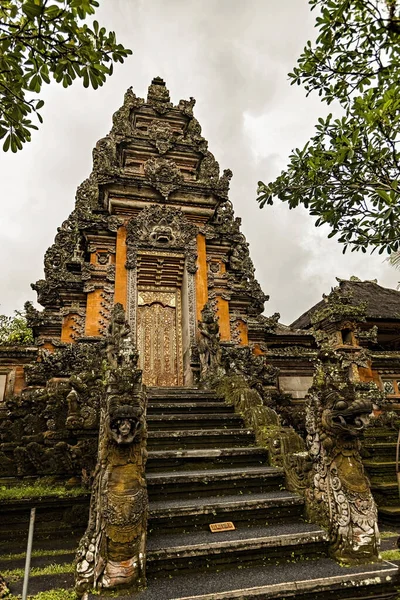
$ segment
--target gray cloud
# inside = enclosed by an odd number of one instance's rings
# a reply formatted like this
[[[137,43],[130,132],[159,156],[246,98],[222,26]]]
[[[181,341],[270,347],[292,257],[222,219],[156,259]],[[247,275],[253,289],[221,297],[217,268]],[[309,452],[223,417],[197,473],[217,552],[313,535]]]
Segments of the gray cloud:
[[[222,168],[233,168],[231,196],[237,215],[243,218],[243,230],[248,239],[260,284],[271,297],[265,312],[280,311],[284,322],[290,322],[319,299],[335,282],[335,275],[345,278],[355,273],[362,278],[378,278],[382,285],[396,286],[399,274],[378,257],[354,254],[343,256],[339,245],[333,240],[326,240],[326,231],[316,230],[313,221],[304,210],[289,211],[285,205],[279,205],[260,211],[255,201],[257,181],[273,179],[285,165],[289,150],[306,142],[318,115],[327,111],[315,97],[306,99],[303,90],[290,86],[287,77],[307,39],[313,36],[313,17],[305,0],[119,0],[103,0],[97,16],[100,23],[116,31],[120,41],[134,50],[134,55],[116,68],[113,77],[98,91],[86,90],[78,83],[66,90],[54,84],[47,86],[42,95],[46,102],[43,126],[33,136],[33,141],[18,155],[2,155],[1,166],[3,207],[0,225],[2,288],[0,298],[0,311],[10,313],[27,299],[36,298],[28,285],[42,276],[43,253],[52,242],[57,228],[72,210],[76,188],[91,170],[91,151],[97,140],[109,132],[112,113],[121,105],[125,89],[132,85],[135,93],[145,97],[150,80],[158,74],[166,80],[173,101],[194,96],[197,100],[195,113],[203,128],[203,133]]]

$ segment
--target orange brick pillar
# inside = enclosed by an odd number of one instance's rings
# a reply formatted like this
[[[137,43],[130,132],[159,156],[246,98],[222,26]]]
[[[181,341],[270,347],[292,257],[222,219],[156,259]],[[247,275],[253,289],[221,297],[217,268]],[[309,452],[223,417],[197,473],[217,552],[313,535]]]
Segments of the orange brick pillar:
[[[197,261],[196,284],[196,294],[197,316],[197,321],[201,320],[201,312],[208,299],[207,273],[206,240],[204,234],[198,234],[197,239]]]
[[[101,295],[103,290],[100,288],[88,293],[87,296],[87,307],[86,314],[85,335],[87,336],[100,336],[100,331],[101,305],[102,297]]]
[[[126,311],[127,293],[127,270],[125,265],[127,256],[126,242],[127,232],[125,225],[118,228],[117,234],[115,268],[115,284],[114,303],[121,303]]]
[[[227,341],[231,340],[230,327],[229,302],[221,297],[222,296],[217,296],[217,314],[219,322],[220,333],[220,337],[221,341]]]
[[[77,316],[75,313],[71,313],[64,316],[62,324],[61,341],[68,343],[74,342],[73,336],[74,332],[75,320]]]

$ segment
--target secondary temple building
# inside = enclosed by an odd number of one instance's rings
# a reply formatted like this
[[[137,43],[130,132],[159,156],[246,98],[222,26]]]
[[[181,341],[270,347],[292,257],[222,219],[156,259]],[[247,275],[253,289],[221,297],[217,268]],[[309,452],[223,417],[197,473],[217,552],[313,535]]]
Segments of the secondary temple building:
[[[33,284],[43,311],[26,304],[27,318],[34,331],[34,347],[0,347],[0,480],[11,487],[25,478],[52,477],[54,481],[93,486],[89,523],[77,551],[76,589],[81,596],[92,590],[127,586],[138,591],[146,585],[146,562],[170,573],[179,570],[182,549],[173,554],[171,537],[163,554],[155,542],[146,549],[147,518],[154,519],[153,529],[177,531],[185,514],[196,531],[208,527],[211,511],[218,521],[236,521],[248,527],[265,520],[265,512],[253,515],[252,510],[272,510],[278,522],[298,505],[316,525],[291,534],[291,544],[314,558],[324,553],[350,564],[377,563],[379,550],[376,502],[382,519],[399,526],[400,512],[395,466],[400,400],[400,292],[383,288],[373,281],[345,280],[289,327],[279,324],[279,314],[268,317],[263,314],[266,297],[256,279],[248,245],[228,197],[231,170],[221,172],[193,113],[194,99],[173,105],[163,79],[154,78],[145,101],[128,89],[122,106],[114,115],[111,133],[98,142],[93,152],[93,172],[77,189],[75,209],[58,230],[55,241],[45,254],[45,278]],[[363,573],[347,571],[325,585],[339,597],[347,598],[346,581],[357,581],[361,591],[368,584],[382,598],[393,599],[392,582],[397,569],[379,564]],[[270,532],[257,530],[250,544],[232,537],[233,566],[254,559],[254,564],[268,563],[264,547],[274,548]],[[53,506],[58,531],[87,526],[87,499],[84,495],[60,517]],[[266,478],[281,477],[288,490],[285,509],[268,497]],[[10,506],[5,508],[4,531],[18,531],[25,518]],[[160,507],[161,498],[182,492],[181,509]],[[296,584],[300,575],[283,574],[276,598]],[[204,483],[214,502],[204,500],[201,509],[184,505],[184,498],[205,497]],[[237,499],[232,515],[219,497],[223,489]],[[200,570],[209,564],[201,563],[201,542],[192,543],[193,560]],[[317,598],[327,589],[307,582],[303,590]],[[204,469],[179,478],[174,471],[200,468]],[[50,533],[45,518],[38,524],[40,534]],[[227,588],[204,598],[226,598]],[[243,494],[261,492],[267,497],[236,498]],[[243,598],[251,597],[237,581]],[[211,474],[209,461],[214,461],[217,472]],[[275,531],[276,539],[286,534],[284,529]],[[274,562],[281,551],[270,550]],[[152,510],[152,493],[158,508]],[[217,545],[213,557],[223,550]]]

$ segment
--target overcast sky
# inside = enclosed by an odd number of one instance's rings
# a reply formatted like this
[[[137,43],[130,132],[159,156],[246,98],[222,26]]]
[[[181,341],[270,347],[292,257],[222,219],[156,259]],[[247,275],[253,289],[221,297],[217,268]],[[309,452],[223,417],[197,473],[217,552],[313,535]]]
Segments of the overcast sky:
[[[123,65],[117,65],[113,76],[97,91],[85,90],[79,81],[67,90],[56,84],[47,85],[41,94],[46,103],[43,111],[44,123],[21,153],[1,155],[2,208],[0,222],[1,276],[0,312],[10,314],[28,299],[36,300],[29,284],[43,276],[43,254],[53,240],[57,228],[73,209],[76,188],[91,172],[91,151],[97,140],[109,132],[112,114],[122,103],[125,90],[131,85],[138,96],[146,97],[151,78],[158,75],[164,78],[174,103],[191,96],[196,97],[195,115],[201,123],[204,136],[222,168],[233,169],[230,196],[249,243],[257,277],[270,298],[265,313],[281,312],[281,322],[289,323],[314,304],[336,284],[335,276],[346,278],[354,274],[363,279],[377,279],[382,286],[396,287],[400,274],[379,257],[356,253],[343,255],[341,246],[333,239],[326,239],[328,231],[314,228],[314,221],[303,208],[290,211],[282,203],[260,210],[255,200],[258,180],[271,181],[285,166],[291,149],[303,145],[311,135],[318,116],[328,112],[316,97],[306,98],[302,88],[290,86],[287,76],[307,40],[313,37],[313,15],[309,13],[307,0],[101,0],[97,16],[101,25],[116,31],[118,40],[135,52]]]

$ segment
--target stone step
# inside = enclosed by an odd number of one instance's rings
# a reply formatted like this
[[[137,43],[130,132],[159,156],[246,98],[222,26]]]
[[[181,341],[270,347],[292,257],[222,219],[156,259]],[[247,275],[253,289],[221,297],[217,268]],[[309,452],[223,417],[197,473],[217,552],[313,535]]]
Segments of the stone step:
[[[392,428],[378,427],[372,427],[365,430],[362,443],[364,444],[368,444],[384,442],[392,442],[396,443],[398,438],[398,431]]]
[[[393,506],[400,506],[399,495],[399,487],[396,479],[391,480],[393,481],[371,480],[371,488],[373,496],[379,508],[379,507],[388,505]]]
[[[0,540],[11,540],[18,537],[26,538],[29,525],[30,511],[31,507],[36,507],[35,534],[35,539],[48,536],[53,537],[70,536],[72,531],[83,532],[87,525],[89,513],[89,504],[90,492],[81,496],[60,498],[55,496],[45,496],[29,499],[1,500],[0,505]]]
[[[140,600],[288,600],[293,598],[305,600],[346,600],[365,599],[397,600],[398,570],[397,566],[387,562],[344,568],[328,557],[319,559],[282,564],[272,564],[243,568],[239,565],[233,569],[208,574],[192,572],[156,578],[150,574],[147,589],[140,594]],[[98,600],[106,597],[101,595],[90,595],[88,600]],[[119,596],[119,600],[131,600],[132,596]]]
[[[150,500],[158,500],[166,497],[194,497],[210,495],[231,495],[236,493],[249,494],[256,492],[264,492],[277,489],[284,484],[284,475],[283,470],[275,467],[263,467],[242,467],[196,471],[192,470],[175,472],[147,473],[146,478]]]
[[[213,392],[191,388],[148,388],[148,396],[149,402],[175,402],[173,403],[182,402],[204,402],[208,401],[224,403],[224,399],[218,396]]]
[[[363,463],[367,471],[370,478],[387,478],[396,480],[396,461],[392,460],[364,459]]]
[[[378,507],[379,519],[380,522],[399,528],[400,526],[400,503],[396,506],[387,506],[383,505]]]
[[[209,496],[202,498],[183,499],[179,497],[175,499],[164,499],[150,503],[149,524],[149,529],[157,533],[171,531],[191,531],[199,529],[209,531],[209,523],[232,521],[236,526],[265,525],[273,523],[288,522],[300,519],[303,513],[304,505],[304,499],[297,495],[286,491],[279,491],[248,494],[249,495],[240,494],[224,496]]]
[[[37,552],[34,546],[31,559],[31,568],[33,569],[45,567],[54,564],[71,564],[74,559],[76,553],[76,549],[70,550],[66,550],[61,552],[50,551],[46,554],[37,555]],[[0,573],[6,571],[14,569],[20,569],[25,567],[26,553],[26,548],[22,557],[20,554],[16,555],[9,553],[4,555],[0,555]]]
[[[147,555],[147,567],[148,573],[185,570],[190,571],[194,569],[210,572],[235,565],[248,566],[258,564],[265,564],[273,560],[275,564],[290,557],[295,560],[301,557],[321,555],[326,557],[327,549],[327,533],[322,529],[313,525],[299,522],[295,523],[256,527],[244,527],[229,531],[214,533],[196,530],[183,533],[161,534],[153,533],[148,536]]]
[[[71,531],[68,537],[61,536],[45,537],[38,537],[34,536],[33,547],[33,551],[39,551],[42,553],[49,554],[53,551],[58,551],[68,553],[75,552],[82,534]],[[10,537],[6,540],[0,540],[0,556],[4,558],[10,554],[26,553],[27,537],[27,530],[26,528],[24,537]]]
[[[233,448],[216,448],[176,450],[150,450],[148,453],[148,458],[146,466],[146,472],[167,471],[191,468],[198,469],[209,469],[221,467],[236,466],[241,464],[249,466],[254,466],[268,463],[268,454],[267,450],[257,447],[235,447]]]
[[[170,414],[166,414],[148,415],[147,420],[148,427],[150,431],[163,430],[168,430],[172,431],[186,429],[198,429],[236,428],[244,427],[242,417],[234,413],[212,414]]]
[[[158,449],[180,449],[204,447],[211,447],[215,448],[220,447],[235,446],[245,446],[254,445],[255,439],[254,434],[251,430],[234,428],[228,429],[219,429],[212,429],[206,430],[199,429],[167,431],[148,431],[148,446],[149,450]]]
[[[218,402],[213,400],[208,402],[201,401],[197,402],[149,402],[147,410],[148,416],[156,414],[183,413],[182,414],[188,413],[199,414],[197,413],[207,414],[205,413],[219,414],[234,413],[234,407],[226,404],[220,401]]]
[[[371,458],[376,459],[380,459],[389,458],[394,461],[396,454],[396,449],[397,443],[393,441],[392,442],[382,441],[378,441],[373,443],[364,443],[362,447],[363,457],[366,461]]]
[[[35,597],[38,593],[50,591],[58,590],[58,596],[48,596],[62,598],[65,591],[73,591],[74,579],[74,574],[70,572],[51,575],[47,575],[31,576],[29,580],[29,586],[28,588],[29,598]],[[8,584],[13,597],[17,596],[21,596],[23,585],[23,578]],[[98,594],[93,598],[99,599]]]
[[[396,476],[385,479],[378,479],[372,478],[370,479],[371,483],[371,489],[379,491],[385,494],[396,494],[399,499],[399,487]]]

